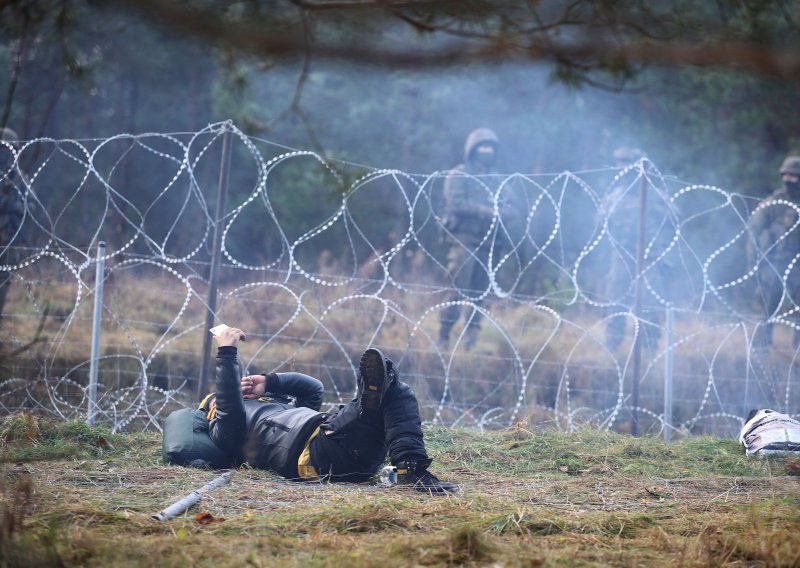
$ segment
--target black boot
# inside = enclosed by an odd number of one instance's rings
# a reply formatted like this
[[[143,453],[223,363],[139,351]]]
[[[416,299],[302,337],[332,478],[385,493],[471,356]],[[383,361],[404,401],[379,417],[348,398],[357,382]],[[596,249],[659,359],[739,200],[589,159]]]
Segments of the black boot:
[[[457,487],[453,484],[439,480],[436,476],[429,472],[428,468],[432,461],[431,459],[418,459],[401,461],[396,464],[397,472],[397,481],[398,485],[407,485],[420,492],[436,495],[452,494],[457,492]]]
[[[387,366],[387,361],[378,349],[370,348],[365,351],[360,360],[358,380],[358,387],[359,415],[379,412],[383,398],[391,383],[392,377]]]

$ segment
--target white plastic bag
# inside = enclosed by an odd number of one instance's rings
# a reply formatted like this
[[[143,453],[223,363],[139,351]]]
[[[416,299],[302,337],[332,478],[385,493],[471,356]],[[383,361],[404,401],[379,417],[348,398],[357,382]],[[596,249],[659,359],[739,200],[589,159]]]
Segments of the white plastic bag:
[[[752,410],[739,435],[739,440],[745,448],[747,456],[760,455],[777,455],[800,454],[800,422],[785,414],[779,413],[769,409]]]

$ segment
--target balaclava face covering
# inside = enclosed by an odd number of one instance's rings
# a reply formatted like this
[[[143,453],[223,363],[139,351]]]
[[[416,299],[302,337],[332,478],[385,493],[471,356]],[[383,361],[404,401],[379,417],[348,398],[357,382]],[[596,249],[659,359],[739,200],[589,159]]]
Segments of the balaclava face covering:
[[[480,165],[484,168],[488,169],[494,164],[496,157],[496,152],[493,147],[491,152],[482,152],[477,149],[473,151],[473,158],[474,162]]]
[[[790,197],[795,199],[800,197],[800,181],[792,181],[784,180],[783,183],[786,190]]]

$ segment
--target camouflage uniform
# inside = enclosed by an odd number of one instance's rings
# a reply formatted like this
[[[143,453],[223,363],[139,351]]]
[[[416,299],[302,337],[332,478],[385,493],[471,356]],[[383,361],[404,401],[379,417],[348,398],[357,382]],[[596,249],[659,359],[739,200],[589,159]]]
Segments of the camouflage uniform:
[[[482,163],[476,151],[479,145],[487,144],[497,148],[498,138],[494,132],[486,128],[479,128],[471,133],[466,140],[464,155],[466,160],[448,174],[443,188],[444,200],[445,226],[448,232],[449,246],[447,271],[453,281],[454,292],[448,297],[447,301],[470,300],[479,305],[479,299],[489,287],[488,266],[488,255],[491,239],[486,237],[492,227],[494,219],[494,209],[490,191],[477,180],[468,177],[491,173],[491,163]],[[447,346],[451,330],[460,317],[461,306],[452,305],[441,312],[439,342]],[[474,345],[481,326],[480,314],[475,313],[470,322],[466,335],[466,344],[468,348]]]
[[[800,208],[800,184],[784,181],[784,186],[774,191],[751,216],[748,225],[750,237],[747,242],[748,266],[758,265],[756,274],[758,286],[757,294],[764,308],[766,319],[774,315],[782,303],[784,295],[784,277],[788,266],[800,252],[800,227],[788,232],[798,220],[798,214],[793,207],[776,202],[781,201],[792,203]],[[786,297],[794,305],[800,305],[800,267],[795,267],[789,274],[785,284]],[[753,343],[758,347],[769,348],[772,342],[773,324],[769,323],[759,329]],[[779,173],[800,176],[800,156],[789,156],[784,161]],[[795,330],[793,340],[796,349],[800,345],[800,332]]]
[[[7,248],[19,244],[21,227],[25,211],[25,203],[18,183],[19,179],[14,166],[14,156],[6,145],[0,143],[0,265],[14,264],[17,260],[19,255],[14,254]],[[2,318],[6,296],[11,284],[12,274],[7,271],[0,271],[0,318]],[[16,135],[11,129],[0,129],[0,139],[9,142],[17,141]]]
[[[641,181],[632,179],[639,171],[634,169],[622,178],[628,183],[622,183],[613,188],[603,199],[601,214],[608,219],[608,236],[613,245],[606,281],[606,301],[614,303],[615,312],[633,310],[635,285]],[[669,197],[658,188],[648,183],[645,207],[645,248],[650,247],[643,267],[650,265],[668,246],[672,239],[676,212],[669,202]],[[647,285],[651,286],[661,297],[670,297],[670,278],[671,266],[668,259],[661,259],[658,264],[649,268],[641,281],[643,303],[648,294]],[[610,350],[617,350],[625,334],[626,318],[617,317],[608,322],[606,344]],[[621,168],[632,164],[644,157],[644,153],[637,149],[620,148],[614,154],[617,166]],[[654,339],[658,342],[658,333]]]

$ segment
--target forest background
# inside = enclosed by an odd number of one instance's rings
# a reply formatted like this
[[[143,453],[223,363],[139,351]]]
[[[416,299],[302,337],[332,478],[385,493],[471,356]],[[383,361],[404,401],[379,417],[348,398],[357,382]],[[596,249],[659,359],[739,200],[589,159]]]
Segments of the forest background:
[[[425,173],[447,169],[462,160],[464,138],[474,127],[491,126],[501,138],[498,170],[536,174],[594,169],[612,165],[612,150],[623,145],[642,148],[663,173],[694,183],[713,184],[730,191],[762,198],[779,184],[777,169],[785,154],[800,151],[800,117],[795,109],[799,91],[797,50],[800,9],[797,2],[772,1],[666,2],[435,2],[419,1],[141,2],[17,0],[0,7],[0,49],[2,124],[14,128],[21,138],[90,139],[125,133],[198,131],[212,122],[229,119],[248,134],[365,166]],[[281,208],[299,217],[320,214],[329,205],[303,171],[286,174],[293,191],[281,192]],[[156,172],[139,171],[116,177],[116,187],[122,194],[147,200]],[[234,202],[251,190],[238,176],[235,156],[230,187]],[[376,205],[375,218],[392,214],[394,203]],[[265,238],[252,218],[253,239]]]

